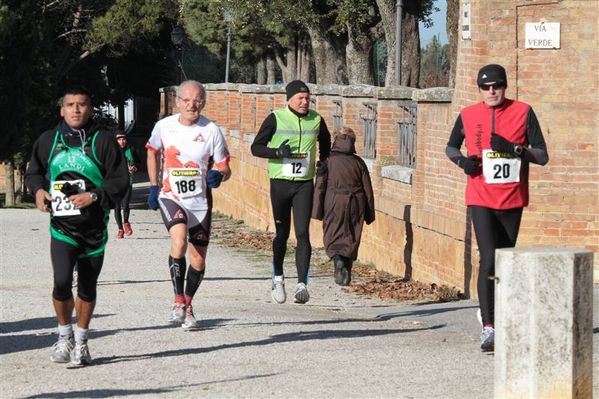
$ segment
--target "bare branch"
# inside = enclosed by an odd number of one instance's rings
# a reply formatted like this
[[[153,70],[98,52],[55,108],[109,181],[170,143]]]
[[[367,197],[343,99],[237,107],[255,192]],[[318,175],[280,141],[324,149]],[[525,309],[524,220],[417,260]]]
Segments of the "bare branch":
[[[59,35],[56,39],[58,39],[72,35],[78,33],[82,33],[87,32],[87,29],[74,29]]]

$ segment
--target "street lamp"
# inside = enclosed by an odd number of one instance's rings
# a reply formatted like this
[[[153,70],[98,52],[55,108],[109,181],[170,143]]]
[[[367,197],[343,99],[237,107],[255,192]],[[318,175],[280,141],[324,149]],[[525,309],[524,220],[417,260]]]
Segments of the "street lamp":
[[[397,0],[396,5],[396,21],[395,44],[395,64],[396,68],[395,73],[395,82],[397,86],[401,86],[401,54],[402,26],[403,0]]]
[[[224,11],[224,21],[226,22],[227,26],[227,42],[226,59],[225,82],[225,83],[229,83],[229,72],[230,58],[231,36],[232,36],[231,29],[231,25],[232,17],[230,12],[226,9]]]
[[[177,84],[181,83],[181,76],[185,76],[185,72],[184,72],[181,60],[182,56],[183,45],[186,37],[184,29],[178,24],[172,29],[171,35],[171,41],[176,49],[177,59],[177,65],[179,72],[177,75]]]

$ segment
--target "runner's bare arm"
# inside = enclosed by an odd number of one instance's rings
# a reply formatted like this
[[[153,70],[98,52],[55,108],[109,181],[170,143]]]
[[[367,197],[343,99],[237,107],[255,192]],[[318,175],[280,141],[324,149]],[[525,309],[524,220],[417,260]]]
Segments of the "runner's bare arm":
[[[159,166],[160,152],[151,149],[147,149],[147,169],[150,182],[151,185],[159,185],[158,178]]]

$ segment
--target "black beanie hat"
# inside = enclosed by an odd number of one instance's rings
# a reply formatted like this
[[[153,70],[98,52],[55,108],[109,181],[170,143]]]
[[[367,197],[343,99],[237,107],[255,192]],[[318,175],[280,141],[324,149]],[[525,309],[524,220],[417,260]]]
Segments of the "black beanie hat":
[[[484,85],[493,82],[507,86],[507,78],[505,69],[501,65],[495,64],[490,64],[481,68],[478,73],[477,82],[478,86]]]
[[[286,93],[287,101],[296,94],[301,92],[310,93],[309,89],[305,83],[303,81],[299,80],[295,80],[286,85],[286,89],[285,87]]]
[[[117,130],[115,133],[115,138],[117,138],[117,139],[121,137],[127,138],[126,134],[122,131],[121,130]]]

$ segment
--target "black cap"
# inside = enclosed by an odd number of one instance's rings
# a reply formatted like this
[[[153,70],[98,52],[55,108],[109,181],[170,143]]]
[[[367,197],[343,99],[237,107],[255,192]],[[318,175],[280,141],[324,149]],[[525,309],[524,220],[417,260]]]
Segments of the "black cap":
[[[310,93],[309,89],[305,83],[303,81],[299,80],[295,80],[286,85],[286,89],[285,87],[287,97],[287,101],[296,94],[302,92],[306,93]]]
[[[505,69],[501,65],[495,64],[490,64],[481,68],[478,73],[477,82],[478,86],[484,85],[490,83],[495,83],[502,84],[507,86],[507,77]]]
[[[125,137],[125,138],[127,137],[125,133],[123,131],[119,130],[118,129],[115,133],[115,138]]]

